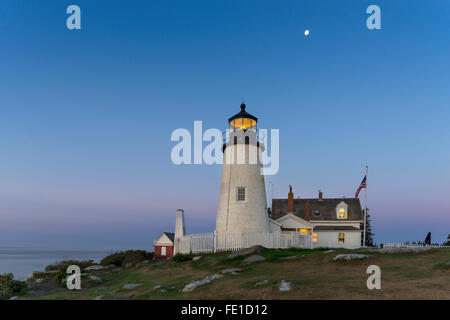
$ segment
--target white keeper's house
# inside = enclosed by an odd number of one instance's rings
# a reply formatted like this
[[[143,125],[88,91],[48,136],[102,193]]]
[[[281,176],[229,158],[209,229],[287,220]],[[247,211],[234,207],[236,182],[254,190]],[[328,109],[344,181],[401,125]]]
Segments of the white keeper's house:
[[[294,199],[294,195],[290,186],[290,188],[287,199],[273,199],[271,211],[269,211],[269,216],[277,222],[281,224],[281,230],[285,231],[305,233],[312,235],[313,243],[313,247],[333,247],[356,248],[361,247],[362,239],[361,235],[362,231],[361,225],[363,222],[363,213],[360,202],[358,198],[323,198],[323,194],[320,190],[317,198],[311,198],[307,199],[299,198]]]
[[[267,205],[266,188],[262,167],[261,154],[266,148],[257,130],[258,119],[246,111],[246,105],[242,102],[240,112],[228,119],[228,129],[223,142],[223,164],[215,231],[211,233],[185,235],[184,211],[178,208],[173,243],[173,253],[208,252],[246,248],[255,245],[260,245],[270,248],[282,248],[297,247],[301,248],[332,247],[359,248],[361,244],[361,226],[363,214],[358,198],[323,198],[320,191],[317,199],[294,199],[291,186],[287,199],[273,199],[271,208]]]

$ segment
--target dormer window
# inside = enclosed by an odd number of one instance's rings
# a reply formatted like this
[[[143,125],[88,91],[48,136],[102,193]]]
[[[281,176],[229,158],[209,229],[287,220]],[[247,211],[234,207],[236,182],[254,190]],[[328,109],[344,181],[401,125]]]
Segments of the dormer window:
[[[343,201],[339,203],[336,208],[337,219],[347,219],[348,215],[348,205],[344,202]]]

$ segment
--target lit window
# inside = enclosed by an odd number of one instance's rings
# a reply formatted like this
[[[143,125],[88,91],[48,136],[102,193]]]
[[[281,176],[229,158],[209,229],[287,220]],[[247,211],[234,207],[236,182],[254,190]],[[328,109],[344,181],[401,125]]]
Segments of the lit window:
[[[316,243],[318,242],[318,234],[319,233],[315,232],[313,234],[313,242]]]
[[[336,207],[336,215],[337,219],[348,219],[348,206],[345,202],[341,201]]]
[[[344,237],[344,233],[339,233],[338,243],[340,244],[344,244],[345,239]]]
[[[296,230],[299,232],[308,232],[308,229],[304,228],[301,228]]]
[[[161,256],[166,256],[166,247],[161,247]]]
[[[243,187],[238,187],[237,190],[237,201],[245,201],[245,188]]]

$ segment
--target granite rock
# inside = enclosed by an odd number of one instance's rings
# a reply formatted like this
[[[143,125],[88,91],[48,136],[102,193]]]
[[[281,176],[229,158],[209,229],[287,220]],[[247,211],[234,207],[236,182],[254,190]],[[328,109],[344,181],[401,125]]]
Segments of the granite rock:
[[[258,245],[252,247],[232,252],[228,257],[229,259],[233,259],[240,256],[244,256],[252,254],[256,254],[261,253],[263,249],[266,249],[262,246]]]
[[[265,257],[264,257],[260,255],[254,255],[250,256],[243,260],[244,263],[247,264],[253,263],[256,262],[260,262],[265,260]]]

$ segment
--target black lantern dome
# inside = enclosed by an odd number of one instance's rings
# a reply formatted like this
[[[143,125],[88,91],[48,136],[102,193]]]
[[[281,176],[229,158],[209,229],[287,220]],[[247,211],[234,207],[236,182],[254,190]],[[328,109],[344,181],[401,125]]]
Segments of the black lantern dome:
[[[256,131],[257,118],[254,116],[245,111],[246,106],[243,102],[240,107],[241,111],[230,118],[229,119],[230,130],[235,131],[233,130],[240,129],[244,131],[245,131],[249,129],[255,130]]]

